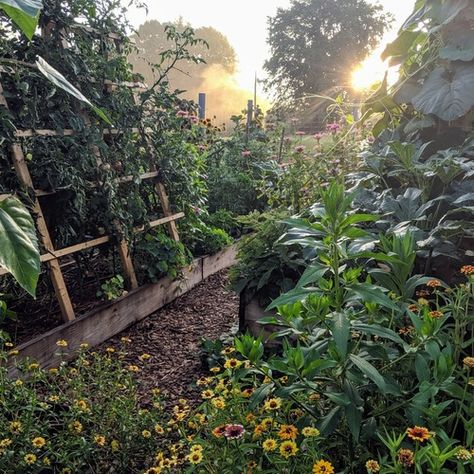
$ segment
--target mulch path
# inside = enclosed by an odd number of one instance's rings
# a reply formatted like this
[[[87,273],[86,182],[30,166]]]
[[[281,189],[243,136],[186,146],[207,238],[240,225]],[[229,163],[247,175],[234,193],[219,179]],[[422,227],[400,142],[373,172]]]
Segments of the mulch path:
[[[127,353],[124,359],[125,363],[139,366],[142,370],[136,374],[139,382],[139,391],[145,402],[149,397],[151,388],[158,387],[171,402],[184,398],[197,401],[199,393],[194,383],[201,376],[208,375],[201,361],[200,343],[202,338],[217,339],[234,331],[238,323],[238,297],[229,287],[227,270],[209,277],[189,292],[142,321],[111,339],[101,346],[102,350],[108,347],[119,347],[123,349],[122,337],[130,338],[132,342],[127,345]],[[138,357],[143,354],[149,354],[152,358],[142,363]]]

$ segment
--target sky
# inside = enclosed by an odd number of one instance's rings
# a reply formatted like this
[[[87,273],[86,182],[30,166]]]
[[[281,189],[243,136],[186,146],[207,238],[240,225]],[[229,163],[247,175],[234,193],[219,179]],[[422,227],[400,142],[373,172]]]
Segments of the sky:
[[[269,49],[266,43],[267,35],[267,18],[274,15],[278,7],[289,7],[291,0],[221,0],[148,0],[148,17],[143,11],[131,10],[129,19],[133,25],[137,27],[147,19],[156,19],[160,21],[173,21],[180,17],[196,28],[203,26],[212,26],[227,36],[237,55],[239,65],[236,80],[241,87],[249,90],[253,89],[254,76],[255,72],[260,78],[264,77],[263,67],[264,61],[269,57]],[[415,0],[378,0],[386,9],[394,14],[395,20],[391,30],[386,35],[383,42],[385,44],[395,38],[396,33],[406,17],[411,13]],[[383,67],[378,58],[381,48],[366,63],[364,68],[358,73],[359,81],[363,82],[365,77],[383,76]],[[368,0],[375,3],[377,0]]]

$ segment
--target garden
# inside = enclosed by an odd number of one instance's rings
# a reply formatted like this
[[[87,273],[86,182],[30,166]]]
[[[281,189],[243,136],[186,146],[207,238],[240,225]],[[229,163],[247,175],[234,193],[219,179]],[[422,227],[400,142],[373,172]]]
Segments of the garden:
[[[300,100],[302,84],[284,70],[296,68],[288,57],[267,64],[278,86],[274,108],[265,114],[257,107],[232,116],[227,124],[217,123],[170,84],[169,73],[204,61],[194,50],[207,45],[190,26],[164,25],[168,46],[150,66],[156,80],[151,84],[133,70],[129,57],[137,52],[127,8],[144,8],[142,1],[93,0],[0,0],[0,473],[80,473],[157,474],[161,473],[470,474],[474,469],[474,7],[470,0],[419,0],[381,56],[398,70],[396,82],[386,78],[357,97],[344,88],[317,96],[325,101],[315,129],[301,126],[311,97]],[[297,1],[270,21],[270,41],[280,42],[286,13],[316,3],[323,16],[337,6],[346,16],[366,2]],[[366,43],[371,47],[388,23],[388,17],[374,16]]]

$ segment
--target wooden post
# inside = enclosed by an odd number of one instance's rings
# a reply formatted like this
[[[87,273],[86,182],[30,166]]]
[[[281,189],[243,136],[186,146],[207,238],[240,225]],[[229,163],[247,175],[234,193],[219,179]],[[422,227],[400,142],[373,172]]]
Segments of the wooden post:
[[[62,272],[58,260],[55,259],[48,262],[51,278],[60,307],[64,321],[70,321],[75,318],[72,304],[67,290]],[[11,148],[14,167],[21,183],[34,191],[32,179],[27,166],[22,148],[18,143],[14,143]],[[37,197],[35,197],[34,206],[34,211],[36,214],[36,221],[41,240],[45,250],[54,253],[55,250],[42,211],[42,209]]]
[[[246,131],[246,140],[248,144],[250,134],[250,130],[253,114],[253,100],[248,100],[247,108],[247,112]]]
[[[164,187],[163,183],[159,182],[155,184],[155,189],[159,197],[162,207],[164,215],[167,217],[171,216],[173,214],[170,208],[168,196]],[[170,234],[171,238],[177,242],[180,240],[178,230],[175,221],[171,221],[167,223],[167,227]]]

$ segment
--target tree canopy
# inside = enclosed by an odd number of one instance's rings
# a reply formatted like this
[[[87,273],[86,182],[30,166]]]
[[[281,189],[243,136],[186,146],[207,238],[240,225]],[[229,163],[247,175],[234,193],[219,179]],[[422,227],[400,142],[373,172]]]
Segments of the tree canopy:
[[[365,0],[347,0],[343,2],[335,0],[293,0],[288,9],[279,9],[274,17],[269,18],[269,35],[268,40],[272,57],[264,64],[269,77],[265,87],[274,94],[277,104],[281,106],[290,104],[297,98],[301,98],[309,94],[319,93],[331,87],[347,84],[354,66],[364,60],[370,51],[376,47],[392,18],[390,14],[385,13],[379,4],[370,4]]]

